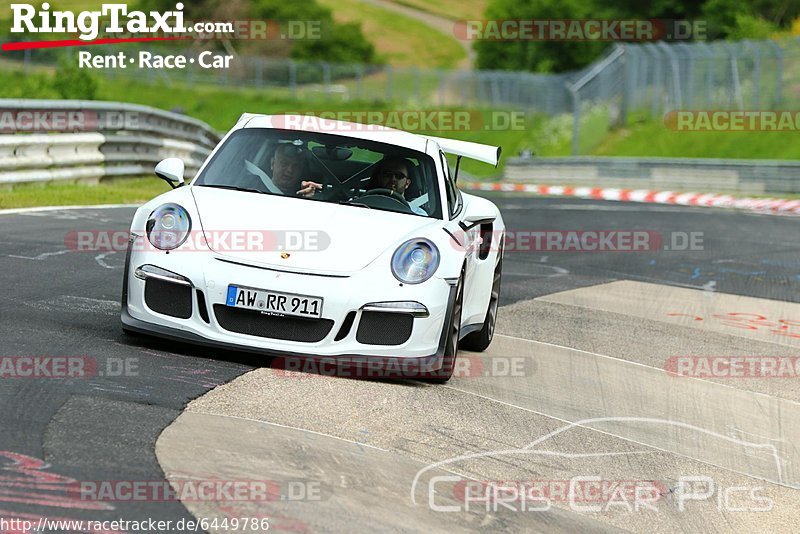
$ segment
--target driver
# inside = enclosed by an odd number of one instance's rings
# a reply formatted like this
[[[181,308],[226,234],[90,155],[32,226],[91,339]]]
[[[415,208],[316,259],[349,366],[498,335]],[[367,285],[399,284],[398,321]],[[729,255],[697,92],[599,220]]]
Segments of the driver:
[[[387,156],[379,162],[376,166],[369,183],[368,189],[374,189],[379,188],[388,189],[403,197],[406,191],[412,182],[409,172],[409,162],[405,158],[394,156]],[[429,215],[420,207],[414,206],[410,206],[413,212],[419,215]]]
[[[308,198],[313,197],[316,192],[322,189],[322,185],[318,183],[301,179],[309,173],[309,164],[307,156],[303,148],[290,143],[281,143],[277,147],[270,163],[270,167],[273,183],[286,195],[296,194]]]

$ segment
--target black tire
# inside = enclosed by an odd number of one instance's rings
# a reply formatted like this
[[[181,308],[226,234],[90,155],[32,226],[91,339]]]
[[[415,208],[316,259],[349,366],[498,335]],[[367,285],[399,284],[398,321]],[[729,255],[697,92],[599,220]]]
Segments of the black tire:
[[[462,317],[464,284],[464,272],[463,268],[458,283],[450,320],[446,326],[446,339],[442,365],[440,369],[421,376],[421,379],[429,382],[440,383],[445,383],[452,377],[458,355],[461,319]]]
[[[498,251],[498,258],[495,266],[492,286],[489,304],[485,320],[482,328],[478,331],[470,333],[461,340],[461,347],[465,350],[475,352],[483,352],[488,348],[492,341],[496,323],[501,283],[502,275],[502,264],[503,250]]]

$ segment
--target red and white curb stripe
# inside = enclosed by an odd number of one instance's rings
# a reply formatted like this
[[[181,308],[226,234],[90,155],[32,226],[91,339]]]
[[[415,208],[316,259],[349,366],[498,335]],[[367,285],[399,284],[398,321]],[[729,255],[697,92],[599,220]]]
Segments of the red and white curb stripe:
[[[731,208],[783,215],[800,215],[800,200],[794,200],[767,198],[738,198],[726,195],[690,192],[682,193],[667,191],[636,190],[628,189],[557,186],[533,184],[468,182],[460,184],[461,188],[468,190],[533,193],[541,195],[573,197],[587,199],[664,204],[706,207]]]

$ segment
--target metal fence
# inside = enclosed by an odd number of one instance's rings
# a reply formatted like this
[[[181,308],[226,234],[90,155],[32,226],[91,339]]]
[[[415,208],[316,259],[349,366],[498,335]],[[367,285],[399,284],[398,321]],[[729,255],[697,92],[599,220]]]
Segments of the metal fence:
[[[800,101],[800,39],[788,39],[781,41],[765,41],[623,44],[612,45],[603,57],[581,71],[557,74],[493,71],[446,70],[308,62],[258,57],[237,57],[229,69],[202,69],[196,64],[175,70],[104,69],[96,71],[110,77],[132,77],[150,84],[166,83],[187,85],[207,84],[256,88],[300,99],[387,101],[408,105],[516,109],[553,116],[572,115],[572,154],[587,154],[612,127],[625,124],[632,116],[661,117],[670,110],[795,109]],[[28,50],[7,56],[29,66],[54,63],[58,58],[52,50]],[[117,52],[112,48],[104,48],[104,54]],[[183,51],[195,55],[199,50]]]
[[[605,134],[608,127],[625,124],[631,116],[662,117],[672,110],[766,110],[797,109],[800,99],[800,39],[787,39],[782,41],[728,41],[669,44],[659,43],[616,45],[609,54],[586,70],[576,81],[569,84],[574,126],[572,151],[575,155],[588,152]]]

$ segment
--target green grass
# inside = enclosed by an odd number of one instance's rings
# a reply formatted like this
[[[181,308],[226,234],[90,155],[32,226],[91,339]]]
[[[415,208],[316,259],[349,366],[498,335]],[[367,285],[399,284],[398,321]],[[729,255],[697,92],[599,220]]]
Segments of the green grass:
[[[454,36],[448,36],[415,19],[375,6],[355,0],[319,0],[320,4],[332,9],[336,22],[360,22],[366,38],[372,43],[383,60],[394,66],[417,66],[429,68],[448,68],[453,67],[466,57],[466,53]]]
[[[621,156],[704,158],[772,159],[800,159],[800,143],[797,142],[800,131],[758,131],[744,132],[722,131],[714,132],[674,131],[669,129],[660,121],[646,121],[611,132],[591,153],[598,155]]]
[[[150,177],[104,180],[95,185],[90,185],[75,183],[61,183],[57,182],[47,183],[20,184],[8,189],[0,188],[0,209],[42,206],[87,205],[129,203],[142,203],[170,189],[170,185],[154,176]]]

